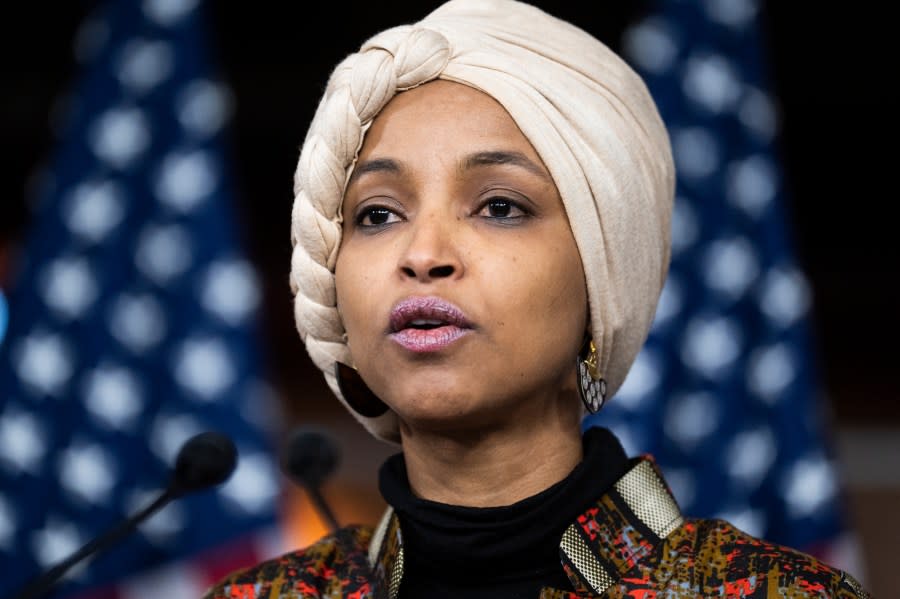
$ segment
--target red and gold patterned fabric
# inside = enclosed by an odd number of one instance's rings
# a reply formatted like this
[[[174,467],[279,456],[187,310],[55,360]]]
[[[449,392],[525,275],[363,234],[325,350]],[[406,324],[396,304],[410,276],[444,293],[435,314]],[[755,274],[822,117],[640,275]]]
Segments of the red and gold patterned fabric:
[[[651,457],[640,458],[615,485],[566,529],[560,543],[561,564],[573,587],[568,590],[544,588],[537,599],[695,599],[699,597],[729,597],[751,599],[792,598],[870,598],[868,594],[850,574],[832,568],[803,553],[753,538],[721,520],[684,519]],[[340,599],[396,599],[403,576],[404,548],[398,517],[389,509],[376,529],[364,527],[347,527],[307,548],[231,575],[207,593],[206,599]]]

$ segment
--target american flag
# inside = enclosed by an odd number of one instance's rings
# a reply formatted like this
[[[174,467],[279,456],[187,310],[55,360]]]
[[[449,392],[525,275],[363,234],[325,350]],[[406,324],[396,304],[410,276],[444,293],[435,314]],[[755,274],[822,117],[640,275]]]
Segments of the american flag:
[[[625,383],[607,409],[584,423],[612,427],[631,454],[652,452],[661,465],[684,512],[694,516],[726,518],[746,532],[813,553],[856,572],[852,551],[840,553],[850,539],[830,437],[827,407],[819,377],[809,318],[811,299],[808,285],[795,260],[785,206],[786,196],[777,148],[779,125],[777,106],[768,85],[758,2],[752,0],[656,1],[645,15],[623,35],[623,56],[644,76],[670,131],[678,175],[672,230],[673,262],[650,335]]]
[[[128,597],[198,597],[209,584],[228,571],[273,555],[279,548],[276,511],[280,489],[271,436],[275,404],[264,375],[256,322],[261,296],[254,270],[241,249],[223,137],[230,106],[228,92],[214,74],[198,0],[109,0],[83,25],[75,45],[82,73],[69,99],[56,150],[41,178],[32,221],[5,310],[0,308],[0,331],[7,324],[0,355],[0,589],[6,596],[125,516],[146,505],[165,484],[179,444],[196,433],[211,429],[231,435],[240,451],[238,469],[224,486],[170,504],[122,543],[68,577],[53,596]]]

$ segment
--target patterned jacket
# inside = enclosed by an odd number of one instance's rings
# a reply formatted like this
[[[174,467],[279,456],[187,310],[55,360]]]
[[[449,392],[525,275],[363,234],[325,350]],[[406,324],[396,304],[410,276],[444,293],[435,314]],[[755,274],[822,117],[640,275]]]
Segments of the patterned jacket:
[[[537,599],[663,599],[694,599],[699,597],[784,598],[869,598],[868,594],[851,575],[832,568],[803,553],[756,539],[720,520],[684,519],[652,458],[646,457],[634,461],[632,467],[613,487],[569,526],[560,541],[560,560],[574,590],[544,588]],[[404,546],[398,518],[389,508],[377,528],[347,527],[303,550],[297,551],[231,575],[208,592],[206,599],[320,598],[325,599],[396,599],[403,576]]]

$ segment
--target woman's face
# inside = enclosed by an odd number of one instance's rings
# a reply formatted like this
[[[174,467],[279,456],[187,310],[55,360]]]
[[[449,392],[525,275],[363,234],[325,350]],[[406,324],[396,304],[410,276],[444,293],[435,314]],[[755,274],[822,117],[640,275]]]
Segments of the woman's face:
[[[337,298],[355,366],[372,391],[394,409],[406,427],[471,430],[558,408],[562,402],[578,411],[577,400],[571,396],[575,379],[575,359],[586,328],[587,299],[581,262],[558,191],[541,160],[506,111],[488,95],[455,82],[435,81],[397,95],[376,118],[366,136],[343,201],[343,237],[336,267]]]

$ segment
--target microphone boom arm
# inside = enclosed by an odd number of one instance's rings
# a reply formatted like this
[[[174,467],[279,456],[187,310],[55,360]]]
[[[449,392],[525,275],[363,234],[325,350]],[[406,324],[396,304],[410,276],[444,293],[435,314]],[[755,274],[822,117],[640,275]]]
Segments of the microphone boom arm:
[[[166,489],[151,503],[128,519],[124,520],[84,545],[77,551],[30,583],[11,599],[35,599],[47,592],[75,565],[88,556],[99,552],[116,543],[134,531],[139,524],[159,510],[178,495],[170,489]]]
[[[12,599],[36,599],[49,591],[72,567],[116,543],[134,531],[137,526],[171,501],[189,493],[211,488],[222,483],[230,477],[237,464],[237,450],[230,438],[220,433],[210,431],[198,434],[186,441],[179,450],[169,485],[154,501],[133,515],[123,520],[99,536],[90,541],[64,560],[28,583]]]
[[[340,528],[338,521],[333,512],[325,500],[318,486],[311,484],[305,484],[303,485],[319,514],[327,523],[331,531],[334,532]]]

